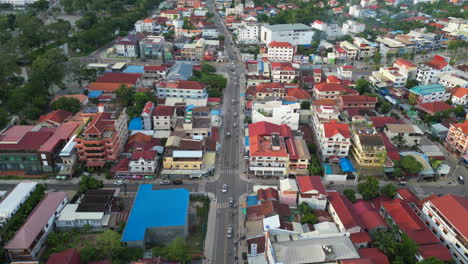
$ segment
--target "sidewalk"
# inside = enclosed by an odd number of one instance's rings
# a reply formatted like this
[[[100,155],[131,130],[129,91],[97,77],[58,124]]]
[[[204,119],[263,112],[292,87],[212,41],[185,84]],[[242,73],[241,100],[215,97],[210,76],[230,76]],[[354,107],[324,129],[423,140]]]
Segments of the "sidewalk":
[[[203,263],[207,264],[211,264],[212,263],[214,246],[216,222],[217,201],[214,194],[210,193],[207,193],[207,194],[211,201],[210,204],[210,208],[208,217],[207,230],[205,238],[204,248],[205,256]]]
[[[244,224],[245,222],[245,216],[242,211],[242,203],[245,201],[248,194],[244,194],[239,197],[238,202],[238,213],[237,234],[237,242],[238,242],[236,247],[238,260],[237,263],[241,260],[242,260],[242,252],[247,249],[247,243],[246,239],[242,239],[240,238],[246,235],[246,228]]]

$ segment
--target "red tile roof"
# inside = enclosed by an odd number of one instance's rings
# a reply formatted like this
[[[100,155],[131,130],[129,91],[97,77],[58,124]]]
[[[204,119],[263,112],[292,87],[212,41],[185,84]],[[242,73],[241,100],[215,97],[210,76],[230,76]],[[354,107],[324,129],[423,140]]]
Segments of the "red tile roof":
[[[120,87],[123,84],[127,87],[131,87],[134,85],[130,83],[116,83],[98,82],[93,82],[88,86],[88,90],[95,91],[100,91],[109,92],[111,93],[117,91]]]
[[[101,76],[96,79],[96,82],[108,83],[112,83],[127,84],[136,85],[137,81],[141,78],[142,74],[126,73],[110,72],[106,72]]]
[[[312,190],[316,191],[321,194],[326,195],[327,193],[323,185],[322,180],[320,176],[296,176],[296,180],[299,188],[300,193],[304,194]]]
[[[441,112],[449,110],[454,108],[454,107],[444,102],[440,101],[436,102],[424,103],[416,105],[416,109],[417,108],[431,115],[433,115],[438,112]]]
[[[209,102],[213,103],[211,102],[219,103],[221,102],[221,98],[217,97],[208,97],[208,102],[211,103]]]
[[[269,187],[271,188],[263,189],[258,189],[257,192],[257,196],[259,201],[274,200],[279,200],[279,195],[277,190],[273,188]]]
[[[262,207],[263,216],[266,217],[272,216],[277,214],[281,217],[289,217],[291,214],[291,212],[288,205],[279,203],[278,201],[274,201],[271,200],[267,201],[262,201],[261,205]]]
[[[249,135],[250,137],[257,136],[263,136],[270,135],[274,133],[280,134],[280,126],[275,124],[264,121],[261,122],[258,122],[250,124],[249,123],[248,129],[249,127]]]
[[[154,150],[145,150],[141,151],[137,151],[132,154],[131,160],[138,160],[141,158],[142,158],[146,161],[150,161],[155,160],[156,156],[157,156],[157,152]]]
[[[274,88],[275,89],[284,89],[284,84],[280,83],[270,82],[266,83],[262,83],[256,86],[254,86],[254,88],[257,93],[260,92],[272,92]]]
[[[271,69],[274,71],[295,71],[295,70],[291,63],[287,62],[271,62]]]
[[[352,233],[350,236],[350,238],[353,244],[355,244],[368,243],[372,241],[372,240],[370,236],[367,232],[363,231],[364,232]]]
[[[341,99],[344,103],[377,103],[378,101],[379,100],[375,97],[373,97],[365,95],[343,95],[342,94]]]
[[[176,81],[160,82],[158,85],[158,87],[164,88],[183,89],[202,90],[205,88],[203,84],[197,81],[188,81],[178,80]]]
[[[293,46],[288,42],[284,42],[272,41],[271,43],[270,41],[269,47],[276,47],[289,48],[293,48]]]
[[[430,200],[430,201],[437,209],[452,225],[455,228],[468,240],[468,224],[466,220],[468,219],[468,199],[456,195],[449,194]]]
[[[144,113],[148,115],[151,115],[152,114],[151,111],[153,109],[154,105],[154,103],[150,101],[148,101],[145,105],[142,111],[142,113]]]
[[[39,151],[42,152],[51,152],[61,143],[66,141],[72,137],[75,132],[81,124],[80,122],[68,122],[62,124],[54,130],[54,131],[51,137],[40,146]]]
[[[362,224],[364,229],[369,230],[376,229],[374,228],[388,227],[388,225],[381,215],[379,214],[378,210],[373,207],[369,201],[361,200],[358,201],[352,205],[354,211],[356,215],[358,215]]]
[[[403,189],[398,189],[397,192],[403,199],[405,201],[410,203],[414,203],[415,205],[418,203],[419,199],[410,189],[405,188]]]
[[[333,83],[340,84],[341,82],[341,80],[339,78],[334,75],[330,75],[327,77],[327,81],[325,82],[329,83]]]
[[[313,104],[316,106],[335,106],[337,105],[337,101],[332,99],[320,99],[313,101]]]
[[[435,69],[440,70],[447,66],[448,65],[448,61],[447,63],[444,58],[436,54],[432,60],[425,63],[426,65]]]
[[[308,92],[303,89],[299,88],[288,88],[287,91],[287,95],[293,97],[297,99],[310,99],[313,97]]]
[[[121,159],[116,165],[111,168],[110,172],[113,174],[117,173],[118,172],[129,172],[129,167],[130,159],[128,158],[123,158],[125,159]]]
[[[5,249],[14,250],[28,250],[32,246],[35,241],[37,237],[43,230],[48,223],[51,217],[53,217],[56,211],[62,203],[67,196],[67,192],[51,192],[46,194],[46,195],[30,214],[24,223],[11,240],[6,243]]]
[[[322,24],[325,23],[319,20],[316,20],[312,23],[320,24]]]
[[[280,137],[278,138],[279,140],[279,149],[277,150],[273,150],[272,143],[272,138],[270,137],[258,136],[251,136],[250,139],[250,156],[253,157],[257,156],[264,157],[288,157],[288,153],[285,145],[284,138]]]
[[[153,113],[154,116],[170,116],[174,115],[175,108],[174,106],[164,105],[159,105],[154,108]]]
[[[47,264],[81,264],[81,260],[80,255],[77,249],[73,248],[69,249],[67,249],[57,253],[50,255],[47,261]]]
[[[144,66],[144,71],[166,71],[168,70],[166,66]]]
[[[78,100],[83,104],[87,99],[88,101],[88,97],[86,95],[82,94],[74,94],[70,95],[64,95],[55,97],[51,102],[51,103],[56,100],[62,97],[70,98],[74,98]]]
[[[346,91],[345,87],[339,84],[335,83],[319,83],[314,86],[314,88],[317,90],[321,92],[342,92]]]
[[[452,123],[451,125],[453,126],[464,133],[464,134],[468,134],[468,120],[466,120],[462,123]]]
[[[407,60],[403,59],[400,58],[400,59],[395,60],[395,61],[394,65],[395,64],[402,66],[406,68],[416,67],[416,65],[411,62]]]
[[[96,117],[89,123],[86,129],[83,133],[85,135],[101,135],[106,129],[110,130],[114,130],[115,129],[114,125],[115,121],[110,119],[112,115],[111,113],[107,113],[101,112],[102,113],[98,113]]]
[[[256,244],[257,246],[257,254],[261,254],[264,253],[265,249],[265,236],[259,236],[261,237],[252,238],[247,240],[248,249],[248,253],[250,254],[252,253],[251,250],[252,247],[251,246],[252,244]]]
[[[403,124],[405,123],[401,120],[397,119],[393,117],[377,116],[374,116],[370,117],[370,119],[373,124],[374,127],[377,128],[384,128],[385,124]]]
[[[335,191],[330,191],[332,192],[327,192],[328,199],[330,203],[333,207],[336,212],[338,217],[346,229],[349,229],[360,225],[359,219],[352,209],[352,205],[350,201],[344,196],[340,193]]]
[[[417,250],[421,256],[425,259],[430,257],[434,257],[444,262],[452,260],[452,256],[449,250],[443,245],[439,243],[435,244],[422,245],[418,246]]]
[[[452,90],[452,96],[459,98],[463,98],[464,96],[468,95],[468,89],[466,88],[461,87],[457,87]]]
[[[438,239],[434,236],[407,203],[400,199],[395,199],[391,201],[384,201],[381,205],[399,227],[403,231],[419,245],[426,244],[431,244],[438,243]]]
[[[385,254],[378,249],[376,248],[360,248],[362,249],[358,249],[358,251],[359,255],[363,258],[371,259],[374,264],[390,264],[390,262]]]
[[[51,121],[55,123],[59,123],[59,124],[64,122],[66,118],[67,118],[72,115],[72,113],[64,110],[59,109],[51,112],[45,115],[40,116],[39,121],[40,122]]]
[[[350,132],[348,124],[343,123],[339,123],[334,120],[331,121],[327,123],[323,123],[324,130],[325,134],[325,137],[328,138],[332,137],[338,134],[342,135],[345,138],[350,138]]]
[[[358,259],[354,259],[338,260],[338,262],[336,263],[343,264],[378,264],[380,263],[375,263],[371,260],[366,258],[360,258]]]

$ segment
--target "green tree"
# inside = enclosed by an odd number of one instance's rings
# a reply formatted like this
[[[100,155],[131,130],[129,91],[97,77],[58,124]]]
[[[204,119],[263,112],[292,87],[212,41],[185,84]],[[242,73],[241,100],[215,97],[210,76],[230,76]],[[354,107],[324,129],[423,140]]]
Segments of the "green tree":
[[[51,105],[52,109],[57,110],[59,109],[71,112],[74,114],[81,110],[82,106],[79,100],[75,98],[67,97],[61,97],[51,103],[53,104]]]
[[[455,114],[458,118],[464,118],[466,116],[466,112],[464,106],[465,105],[459,105],[457,106],[456,106],[454,110],[453,110]]]
[[[87,263],[92,261],[99,260],[100,258],[100,254],[99,250],[95,247],[88,246],[83,248],[80,251],[80,256],[83,263]]]
[[[415,257],[414,257],[417,251],[417,243],[406,235],[406,233],[404,233],[401,237],[401,241],[398,245],[398,255],[401,259],[403,263],[408,264],[414,264],[415,262]]]
[[[427,258],[421,261],[417,262],[417,264],[444,264],[444,262],[435,257],[431,257]]]
[[[127,87],[126,85],[122,84],[121,84],[119,88],[116,92],[116,95],[122,105],[126,107],[131,106],[133,102],[135,93],[132,87]]]
[[[120,241],[121,237],[117,232],[111,230],[107,230],[99,236],[96,240],[96,248],[99,250],[100,254],[104,256],[105,258],[112,259],[116,257],[119,250],[123,248]]]
[[[89,190],[92,190],[97,189],[103,187],[103,182],[100,180],[94,178],[94,177],[86,175],[83,175],[80,182],[78,183],[79,187],[78,192],[80,193],[84,193]]]
[[[214,73],[216,72],[216,68],[213,66],[205,62],[203,63],[202,63],[201,67],[201,71],[205,73]]]
[[[392,232],[390,231],[379,230],[373,234],[373,246],[379,249],[380,250],[387,256],[392,260],[397,253],[398,251],[398,243],[395,238]]]
[[[303,215],[301,219],[301,224],[309,223],[310,224],[314,224],[318,223],[318,217],[312,213],[308,213],[308,214]]]
[[[398,168],[394,168],[393,175],[393,177],[398,178],[404,177],[403,176],[403,174],[402,169],[397,167]]]
[[[165,256],[168,260],[173,261],[180,261],[184,263],[188,262],[191,258],[189,247],[184,239],[180,237],[176,237],[166,248],[166,254]]]
[[[0,108],[0,130],[8,124],[9,118],[8,112],[6,111],[2,108]]]
[[[303,103],[302,101],[300,105],[302,110],[303,109],[309,110],[310,109],[310,105],[311,105],[310,101],[303,101]]]
[[[361,95],[367,93],[371,93],[372,91],[370,84],[367,80],[361,78],[356,81],[355,86],[356,89]]]
[[[312,213],[312,209],[311,208],[306,202],[302,202],[299,206],[299,208],[298,208],[301,214],[303,214],[303,215]]]
[[[39,56],[33,61],[31,69],[32,73],[30,78],[40,81],[45,88],[49,88],[53,84],[60,84],[64,75],[64,67],[63,65],[66,60],[66,58],[63,54],[59,49],[49,49],[44,54]]]
[[[402,169],[408,173],[412,174],[416,174],[420,172],[422,170],[423,166],[423,165],[412,156],[411,155],[407,155],[407,156],[402,157],[399,163]]]
[[[368,177],[364,177],[364,179],[359,182],[358,187],[358,192],[362,195],[364,200],[370,200],[379,196],[380,194],[379,185],[377,179],[373,176],[366,176]]]
[[[150,98],[147,93],[137,92],[135,95],[134,99],[135,107],[135,111],[139,116],[144,107],[147,102],[150,101]]]
[[[351,203],[355,203],[356,202],[356,198],[355,191],[352,189],[345,189],[343,192],[343,193]]]
[[[381,62],[382,56],[379,52],[376,52],[373,57],[373,59],[372,59],[375,64],[379,64]]]
[[[394,184],[390,183],[386,184],[381,188],[381,194],[392,199],[396,196],[397,190]]]
[[[419,85],[418,81],[414,80],[407,80],[406,85],[405,84],[406,88],[408,88],[409,89]]]
[[[392,108],[392,106],[389,102],[385,102],[381,105],[380,110],[380,111],[382,114],[386,114],[390,112]]]

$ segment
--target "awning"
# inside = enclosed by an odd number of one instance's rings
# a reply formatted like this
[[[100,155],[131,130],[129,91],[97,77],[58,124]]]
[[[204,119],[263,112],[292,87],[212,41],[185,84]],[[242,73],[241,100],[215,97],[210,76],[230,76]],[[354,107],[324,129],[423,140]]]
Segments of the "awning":
[[[355,172],[355,168],[353,166],[351,162],[348,158],[341,158],[339,162],[340,164],[340,166],[343,172]]]
[[[335,156],[330,156],[329,159],[330,162],[339,162],[340,161],[339,157]]]

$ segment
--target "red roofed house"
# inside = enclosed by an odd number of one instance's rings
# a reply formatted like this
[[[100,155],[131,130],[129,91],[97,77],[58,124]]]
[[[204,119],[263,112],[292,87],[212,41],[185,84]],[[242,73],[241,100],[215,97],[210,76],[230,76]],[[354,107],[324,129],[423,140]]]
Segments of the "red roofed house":
[[[46,195],[30,214],[22,226],[9,241],[5,244],[4,249],[6,249],[11,260],[15,261],[28,260],[33,260],[37,259],[40,252],[46,241],[48,236],[54,227],[54,221],[57,215],[59,215],[63,208],[68,203],[67,194],[66,192],[51,192]]]
[[[294,47],[288,42],[284,42],[272,41],[268,46],[268,52],[267,50],[268,59],[269,61],[276,62],[291,62],[293,58],[294,54]]]
[[[99,76],[96,80],[97,83],[108,83],[125,84],[129,84],[129,85],[137,88],[141,86],[141,80],[142,74],[128,73],[110,72],[106,72],[101,76]]]
[[[442,244],[448,248],[456,263],[468,263],[468,222],[466,221],[468,218],[468,199],[459,196],[448,194],[443,196],[434,198],[427,201],[423,204],[421,216],[428,227],[439,237]]]
[[[466,154],[468,150],[468,119],[463,123],[451,123],[445,142],[445,147],[448,151],[457,155],[462,156]]]
[[[265,83],[261,83],[258,85],[253,87],[252,95],[256,98],[258,99],[262,99],[266,97],[282,98],[288,95],[287,94],[284,84],[275,82],[267,82]]]
[[[296,76],[296,72],[294,68],[290,62],[272,62],[270,63],[271,69],[271,77],[273,81],[273,82],[286,83],[292,83]]]
[[[121,111],[112,113],[108,112],[98,112],[75,139],[77,143],[76,147],[79,160],[86,161],[86,167],[103,167],[106,161],[115,161],[123,149],[128,137],[127,122],[128,124],[128,116],[125,109]]]
[[[393,117],[377,116],[372,116],[368,118],[371,120],[373,126],[378,132],[382,132],[385,126],[385,124],[401,124],[405,123],[401,120],[397,119]]]
[[[416,108],[430,115],[434,115],[439,112],[443,112],[454,108],[453,106],[446,103],[446,102],[439,101],[437,102],[421,103],[416,105]]]
[[[351,144],[351,135],[350,130],[348,124],[342,123],[332,120],[333,121],[321,123],[317,132],[316,130],[316,136],[320,146],[319,151],[321,155],[323,160],[325,160],[331,157],[347,157]]]
[[[379,213],[377,209],[375,209],[369,201],[359,200],[351,206],[356,215],[358,215],[360,219],[361,227],[366,231],[372,234],[373,233],[379,230],[386,229],[388,228],[388,224]]]
[[[165,79],[168,72],[168,68],[165,66],[144,66],[144,72],[142,78],[144,83],[147,84],[152,84],[156,81],[160,81]]]
[[[419,68],[417,72],[416,80],[418,81],[420,85],[425,85],[432,84],[437,82],[439,78],[438,77],[441,73],[448,72],[452,70],[452,68],[449,63],[449,58],[444,57],[439,55],[435,55],[431,61],[426,62],[424,66]]]
[[[64,110],[59,109],[51,112],[45,115],[41,115],[39,118],[39,122],[42,127],[56,127],[63,123],[66,119],[72,115],[72,113]]]
[[[50,128],[35,126],[12,126],[0,134],[0,172],[7,172],[18,171],[23,173],[40,174],[53,171],[57,157],[64,146],[73,136],[75,132],[81,124],[77,122],[66,122],[55,128]]]
[[[137,150],[133,152],[131,157],[123,159],[115,166],[111,169],[111,173],[117,178],[134,178],[153,177],[157,168],[158,162],[158,156],[156,150]]]
[[[373,97],[365,95],[343,95],[338,97],[339,101],[339,107],[341,111],[347,110],[350,109],[375,109],[375,107],[378,101],[376,97]]]
[[[47,264],[82,264],[80,254],[78,250],[74,248],[70,248],[72,249],[68,249],[52,254],[47,260]]]
[[[359,217],[354,211],[351,203],[345,196],[340,193],[335,191],[327,192],[329,202],[328,207],[328,211],[337,225],[340,232],[358,233],[362,231],[362,229]]]
[[[270,200],[279,201],[279,195],[278,190],[275,189],[270,187],[271,188],[263,189],[258,189],[257,192],[258,201],[262,202],[263,201],[268,201]]]
[[[298,203],[300,204],[304,202],[308,204],[312,209],[317,210],[325,210],[327,203],[326,192],[322,182],[321,176],[296,176],[296,178],[299,194],[299,198]]]
[[[152,119],[154,107],[155,106],[153,102],[149,101],[145,104],[145,105],[140,116],[142,118],[143,124],[143,129],[146,130],[151,130],[152,128]]]
[[[362,248],[358,249],[358,252],[362,259],[363,258],[369,259],[371,260],[373,264],[390,264],[390,262],[388,259],[388,258],[383,252],[376,248]]]
[[[360,232],[350,234],[350,238],[353,244],[356,248],[363,248],[368,247],[369,243],[372,242],[372,238],[370,236],[368,232],[364,231]]]
[[[359,93],[358,92],[352,89],[347,88],[339,84],[335,83],[319,83],[314,86],[313,93],[315,98],[318,99],[336,99],[341,95],[356,95]]]
[[[465,106],[468,105],[468,88],[459,87],[452,89],[452,93],[451,100],[454,105],[461,105]]]
[[[417,65],[416,65],[411,62],[407,60],[403,59],[399,58],[401,59],[396,59],[393,65],[393,67],[394,67],[398,68],[400,73],[406,76],[407,76],[408,79],[414,79],[416,78],[417,70]]]
[[[153,124],[154,130],[170,130],[175,124],[175,118],[176,108],[173,106],[157,105],[154,109],[152,114],[153,118]]]
[[[203,99],[208,98],[207,88],[201,83],[197,81],[188,81],[178,80],[176,81],[167,81],[161,82],[156,85],[156,93],[157,97],[164,98],[178,97],[179,98]]]

